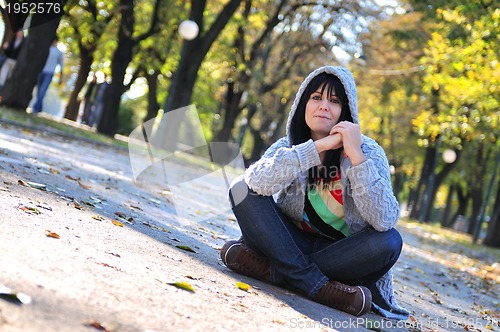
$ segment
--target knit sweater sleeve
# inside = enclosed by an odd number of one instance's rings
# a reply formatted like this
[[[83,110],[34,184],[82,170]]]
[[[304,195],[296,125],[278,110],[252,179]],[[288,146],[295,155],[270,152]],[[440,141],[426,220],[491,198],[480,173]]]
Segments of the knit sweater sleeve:
[[[365,221],[375,228],[378,231],[387,231],[395,225],[399,218],[399,204],[393,193],[392,185],[390,179],[390,172],[387,158],[382,148],[372,139],[365,138],[365,142],[362,146],[364,152],[367,160],[359,165],[350,168],[347,173],[348,178],[351,184],[352,195],[357,209]]]
[[[285,136],[273,144],[258,161],[253,164],[245,171],[244,178],[250,188],[260,195],[270,196],[275,194],[289,186],[299,175],[300,173],[308,170],[308,169],[321,163],[317,150],[312,140],[307,141],[298,145],[290,146],[288,140]]]

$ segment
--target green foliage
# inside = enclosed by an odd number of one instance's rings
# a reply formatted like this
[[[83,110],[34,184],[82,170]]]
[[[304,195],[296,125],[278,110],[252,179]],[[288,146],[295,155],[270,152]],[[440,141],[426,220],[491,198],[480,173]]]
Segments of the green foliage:
[[[135,99],[124,99],[120,105],[119,116],[119,122],[118,129],[117,133],[123,135],[128,136],[134,129],[140,125],[147,111],[147,101],[146,96],[142,96]]]
[[[486,10],[474,18],[465,15],[463,6],[453,10],[438,10],[438,16],[441,20],[436,26],[426,49],[422,62],[426,69],[423,88],[429,95],[432,89],[439,90],[439,101],[438,108],[423,110],[419,116],[415,118],[414,125],[420,137],[429,137],[433,140],[440,135],[449,146],[461,149],[466,142],[474,141],[483,142],[487,144],[495,144],[498,139],[499,131],[500,69],[498,65],[500,50],[500,10]],[[456,25],[461,25],[466,33],[457,33]],[[422,140],[423,145],[429,143]]]
[[[408,13],[401,15],[393,15],[390,20],[379,22],[371,27],[371,32],[364,37],[365,45],[363,51],[367,60],[359,63],[353,61],[351,68],[357,80],[359,116],[363,133],[373,138],[384,147],[389,159],[389,163],[394,166],[396,176],[406,179],[406,186],[400,195],[401,199],[407,196],[407,190],[415,186],[422,157],[415,148],[417,144],[417,139],[412,130],[412,120],[415,115],[415,110],[423,108],[425,104],[421,83],[423,74],[422,68],[418,66],[419,58],[423,55],[422,48],[426,41],[426,27],[421,23],[422,16],[417,13]]]

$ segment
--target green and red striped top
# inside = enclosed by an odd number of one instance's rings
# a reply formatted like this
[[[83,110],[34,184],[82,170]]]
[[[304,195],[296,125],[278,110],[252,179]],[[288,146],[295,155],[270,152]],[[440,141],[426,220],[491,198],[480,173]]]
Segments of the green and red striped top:
[[[317,233],[323,235],[336,239],[340,239],[348,236],[351,234],[345,220],[342,193],[341,175],[339,171],[335,177],[325,181],[325,180],[318,179],[308,185],[307,190],[307,194],[305,198],[305,206],[303,216],[303,220],[300,225],[302,229],[313,233]]]

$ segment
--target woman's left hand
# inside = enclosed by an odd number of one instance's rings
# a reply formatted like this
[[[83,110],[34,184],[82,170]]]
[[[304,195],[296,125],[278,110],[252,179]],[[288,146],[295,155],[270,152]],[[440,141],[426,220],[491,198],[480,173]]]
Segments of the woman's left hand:
[[[346,121],[342,121],[335,125],[330,131],[330,135],[337,133],[342,134],[342,139],[344,150],[344,152],[351,161],[352,165],[355,166],[364,162],[367,159],[361,149],[361,145],[363,141],[361,134],[359,125],[351,122]]]

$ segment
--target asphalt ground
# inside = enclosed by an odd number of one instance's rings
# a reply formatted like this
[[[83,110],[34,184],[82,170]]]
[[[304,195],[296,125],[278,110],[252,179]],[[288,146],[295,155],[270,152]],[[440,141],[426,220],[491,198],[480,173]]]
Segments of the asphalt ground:
[[[229,331],[236,330],[259,331],[365,331],[369,330],[390,331],[483,331],[500,330],[498,258],[489,252],[473,252],[442,237],[434,235],[414,223],[401,222],[397,227],[405,242],[402,256],[394,268],[396,297],[399,303],[413,312],[409,321],[401,322],[386,320],[372,313],[360,318],[320,305],[290,291],[233,273],[222,264],[218,252],[226,240],[239,238],[239,230],[232,212],[221,208],[227,205],[224,182],[196,163],[184,158],[170,158],[135,182],[127,149],[95,142],[45,127],[26,125],[9,121],[0,121],[0,294],[0,331]],[[180,196],[162,180],[164,168],[169,175],[202,180],[186,182],[183,188],[189,194]]]

